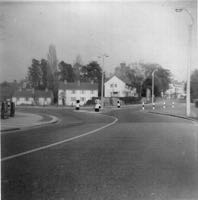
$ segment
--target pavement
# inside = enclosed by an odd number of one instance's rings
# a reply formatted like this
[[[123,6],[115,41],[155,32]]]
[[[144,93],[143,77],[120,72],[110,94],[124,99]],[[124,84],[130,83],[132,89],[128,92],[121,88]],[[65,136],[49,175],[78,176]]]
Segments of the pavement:
[[[1,133],[6,133],[4,132],[19,130],[24,129],[31,128],[48,124],[54,123],[58,121],[58,118],[54,116],[50,115],[42,114],[34,114],[30,113],[22,112],[17,111],[15,114],[15,117],[11,117],[7,119],[1,119]]]
[[[169,101],[170,102],[166,102],[165,107],[163,102],[157,103],[155,105],[155,109],[153,109],[152,105],[145,105],[145,111],[147,111],[153,113],[166,115],[178,117],[191,120],[198,120],[198,108],[196,108],[194,104],[191,104],[191,114],[188,118],[186,115],[186,104],[184,103],[177,103],[177,102],[173,104]]]

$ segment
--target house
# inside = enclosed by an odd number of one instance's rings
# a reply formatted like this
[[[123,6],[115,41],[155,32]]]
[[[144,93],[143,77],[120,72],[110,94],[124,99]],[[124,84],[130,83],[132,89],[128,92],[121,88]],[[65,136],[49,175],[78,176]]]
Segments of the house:
[[[12,99],[12,100],[15,104],[16,105],[33,105],[34,103],[34,98],[33,91],[31,90],[21,90],[21,89],[17,91],[13,94]]]
[[[52,91],[46,89],[45,91],[37,90],[35,92],[35,96],[34,94],[35,101],[37,105],[51,105],[53,101],[53,95]]]
[[[136,90],[137,89],[133,88],[116,76],[114,74],[114,76],[109,79],[109,80],[105,82],[104,87],[105,93],[105,97],[120,97],[135,96],[136,94]]]
[[[52,91],[45,90],[45,91],[31,89],[27,89],[23,90],[21,89],[17,91],[13,94],[12,101],[17,105],[50,105],[52,103],[53,99],[53,95]]]
[[[85,82],[79,82],[81,81],[73,82],[69,82],[65,81],[59,83],[58,96],[58,105],[75,105],[76,101],[76,100],[80,100],[80,105],[84,105],[87,101],[92,99],[92,97],[98,97],[98,84],[96,84],[92,81],[91,83]]]

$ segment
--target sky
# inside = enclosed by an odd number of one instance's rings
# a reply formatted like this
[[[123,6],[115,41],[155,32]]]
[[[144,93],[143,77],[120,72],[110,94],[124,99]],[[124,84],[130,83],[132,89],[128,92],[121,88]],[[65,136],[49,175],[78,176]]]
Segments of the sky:
[[[25,78],[32,59],[47,59],[47,55],[50,43],[55,45],[57,54],[58,61],[64,61],[72,65],[79,54],[84,65],[93,60],[100,61],[97,57],[106,53],[109,57],[105,59],[104,70],[109,73],[122,62],[128,64],[134,62],[158,63],[163,67],[171,70],[174,78],[178,80],[186,80],[187,74],[188,30],[188,26],[192,21],[186,12],[177,13],[174,9],[182,7],[188,9],[191,13],[194,19],[192,61],[192,69],[198,69],[197,42],[197,34],[196,30],[197,20],[197,5],[195,0],[181,1],[164,0],[152,1],[146,0],[132,1],[94,1],[90,2],[84,1],[70,1],[57,2],[53,1],[35,2],[25,1],[21,2],[15,1],[9,2],[5,1],[0,3],[0,82],[18,80]]]

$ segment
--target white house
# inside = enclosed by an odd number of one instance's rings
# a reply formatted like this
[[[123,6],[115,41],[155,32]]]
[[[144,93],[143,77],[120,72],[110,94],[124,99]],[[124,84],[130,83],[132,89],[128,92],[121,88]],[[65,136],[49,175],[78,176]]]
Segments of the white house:
[[[18,90],[20,91],[16,91],[13,95],[12,100],[15,104],[16,105],[33,105],[34,103],[33,93],[32,90]]]
[[[34,94],[35,100],[37,105],[51,105],[53,100],[53,95],[52,91],[48,90],[43,91],[39,90],[36,90],[35,92],[35,96]]]
[[[52,103],[53,97],[52,91],[48,91],[48,90],[45,91],[29,89],[25,90],[19,90],[15,92],[12,98],[12,101],[17,105],[50,105]]]
[[[112,77],[107,81],[106,81],[104,85],[105,89],[104,88],[105,92],[105,97],[120,97],[135,96],[136,94],[136,90],[137,89],[133,88],[123,81],[116,76],[115,75]]]
[[[58,96],[58,105],[75,105],[76,101],[76,100],[80,100],[80,105],[84,105],[87,101],[92,99],[92,97],[98,97],[98,84],[96,84],[92,82],[91,83],[83,82],[77,81],[79,82],[70,82],[64,81],[66,82],[61,82],[59,83]]]

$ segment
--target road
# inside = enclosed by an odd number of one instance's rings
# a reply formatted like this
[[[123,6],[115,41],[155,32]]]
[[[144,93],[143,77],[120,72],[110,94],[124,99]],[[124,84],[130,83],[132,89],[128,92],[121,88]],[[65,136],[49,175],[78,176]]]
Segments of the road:
[[[44,127],[5,134],[1,136],[2,148],[2,199],[11,200],[79,200],[144,200],[149,199],[153,200],[182,199],[198,199],[198,182],[197,141],[198,127],[190,121],[173,117],[151,114],[131,108],[132,109],[114,110],[108,113],[104,116],[99,114],[80,112],[74,112],[70,110],[48,110],[47,112],[57,116],[63,120],[60,123]],[[110,126],[95,132],[89,132],[112,122],[117,118],[119,120]],[[79,138],[75,137],[86,133],[90,133]],[[11,155],[18,155],[18,156],[8,159]],[[32,148],[36,151],[29,152]],[[19,155],[24,152],[28,154]],[[51,146],[48,144],[56,144]],[[42,149],[38,148],[46,147]]]

